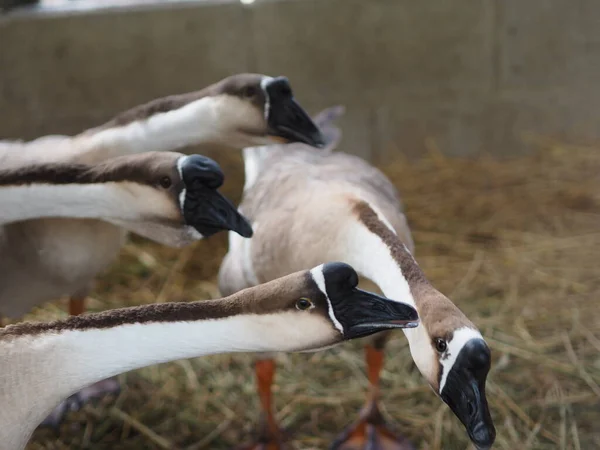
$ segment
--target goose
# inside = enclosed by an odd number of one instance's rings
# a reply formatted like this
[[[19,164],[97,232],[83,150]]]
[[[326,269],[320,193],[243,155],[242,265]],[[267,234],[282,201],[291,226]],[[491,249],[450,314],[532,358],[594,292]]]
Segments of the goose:
[[[0,405],[0,440],[5,450],[22,450],[36,426],[61,400],[95,382],[133,369],[174,360],[228,352],[282,351],[287,352],[314,351],[332,346],[345,340],[366,336],[383,329],[413,327],[418,324],[418,315],[413,307],[357,288],[358,276],[351,266],[338,262],[331,262],[239,292],[224,299],[189,302],[152,304],[83,315],[48,323],[21,323],[0,329]]]
[[[92,261],[77,271],[78,280],[71,271],[63,275],[63,280],[53,273],[53,284],[48,277],[48,268],[40,265],[40,257],[23,260],[22,241],[19,237],[19,227],[9,225],[25,220],[43,217],[70,217],[105,220],[167,245],[181,246],[223,230],[232,230],[246,238],[252,235],[251,227],[231,203],[216,190],[223,184],[223,174],[215,161],[200,155],[185,155],[173,152],[151,152],[114,158],[97,164],[63,163],[40,164],[14,169],[0,170],[0,274],[0,314],[10,317],[18,317],[49,296],[58,296],[72,284],[84,287],[87,280],[97,269]],[[71,251],[64,254],[50,254],[48,264],[52,263],[51,257],[60,262],[62,258],[72,258]],[[97,253],[102,251],[103,241],[97,241]],[[88,255],[75,255],[84,258]]]
[[[170,151],[197,144],[217,144],[235,148],[279,142],[302,142],[316,147],[323,146],[323,138],[308,115],[295,99],[288,78],[244,73],[230,76],[199,91],[159,98],[122,112],[104,124],[73,136],[55,135],[44,136],[31,141],[0,140],[0,167],[43,162],[61,161],[96,162],[120,155],[152,151]]]
[[[104,268],[107,254],[117,251],[121,241],[103,233],[103,222],[93,221],[99,226],[89,225],[89,221],[63,221],[58,245],[51,235],[36,232],[35,224],[43,226],[49,222],[37,218],[75,217],[82,219],[100,219],[114,225],[108,230],[123,228],[168,246],[179,247],[226,229],[248,238],[252,234],[250,226],[231,203],[216,190],[223,184],[223,173],[215,161],[200,155],[185,155],[173,152],[152,152],[113,158],[97,164],[67,163],[43,163],[17,168],[0,170],[0,316],[19,317],[35,305],[73,290],[84,289],[95,274]],[[115,380],[108,380],[90,389],[81,396],[97,396],[105,391],[114,392],[119,387]],[[45,421],[45,425],[57,425],[71,403],[65,402]]]
[[[252,236],[251,227],[231,202],[216,190],[223,184],[224,176],[218,164],[211,159],[200,155],[185,155],[174,152],[164,153],[150,152],[142,154],[121,156],[96,164],[68,163],[53,163],[30,165],[22,168],[0,170],[0,226],[29,219],[56,217],[104,220],[169,246],[179,247],[222,230],[231,230],[247,238]],[[7,299],[0,304],[0,313],[18,317],[35,304],[36,296],[27,297],[29,304],[16,304],[11,296],[7,294]],[[15,242],[8,238],[3,247],[3,253],[10,255],[18,252]],[[37,278],[36,274],[29,271],[27,277]],[[8,261],[5,255],[2,261]]]
[[[359,157],[335,151],[342,133],[330,123],[343,112],[342,106],[323,111],[314,119],[330,143],[320,152],[311,152],[309,147],[299,144],[262,146],[243,149],[246,178],[242,200],[238,209],[252,223],[253,239],[243,240],[229,232],[229,249],[219,270],[219,287],[223,296],[329,260],[338,260],[352,265],[360,275],[374,282],[388,298],[410,303],[418,310],[420,326],[404,330],[414,362],[433,390],[450,408],[462,423],[473,443],[480,449],[488,449],[495,440],[495,430],[486,399],[485,384],[491,364],[491,353],[479,330],[451,301],[430,283],[413,257],[414,245],[398,193],[390,181],[378,170]],[[366,357],[370,386],[365,405],[356,421],[348,426],[333,442],[331,449],[413,450],[411,443],[387,426],[380,411],[379,374],[383,365],[383,349],[391,333],[379,333],[366,344]],[[264,355],[255,365],[259,394],[264,409],[257,443],[246,449],[283,449],[284,443],[270,404],[270,384],[276,369],[271,355]]]

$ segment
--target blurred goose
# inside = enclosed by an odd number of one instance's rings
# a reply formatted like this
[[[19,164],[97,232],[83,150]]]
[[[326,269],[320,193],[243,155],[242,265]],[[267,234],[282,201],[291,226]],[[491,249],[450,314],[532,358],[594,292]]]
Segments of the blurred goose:
[[[0,359],[3,363],[0,376],[0,441],[6,450],[23,449],[36,426],[59,401],[82,388],[98,381],[133,369],[174,360],[228,352],[312,351],[331,346],[345,340],[400,326],[416,326],[419,317],[413,307],[357,289],[358,275],[350,266],[342,263],[328,263],[306,271],[301,271],[256,287],[244,290],[224,299],[179,303],[152,304],[79,316],[50,323],[23,323],[0,329]]]
[[[251,228],[231,203],[216,190],[223,182],[223,175],[218,165],[212,160],[203,156],[153,152],[116,158],[94,165],[71,163],[47,163],[0,171],[0,315],[19,317],[37,304],[57,298],[66,293],[84,295],[96,274],[103,270],[118,252],[125,234],[119,226],[170,246],[181,246],[223,230],[232,230],[246,237],[251,236]],[[90,389],[96,395],[119,388],[113,379]],[[48,420],[47,424],[57,425],[68,405],[64,403]],[[107,221],[45,219],[21,221],[40,217],[75,217],[83,219],[101,219]],[[83,300],[78,303],[71,303],[70,313],[77,314],[83,312]],[[48,225],[54,225],[55,234],[48,232]]]
[[[230,202],[216,190],[223,184],[224,176],[216,162],[201,155],[185,155],[173,152],[165,153],[152,152],[143,154],[118,157],[98,164],[54,163],[32,165],[16,169],[0,170],[0,226],[19,221],[48,217],[61,217],[105,220],[141,234],[170,246],[180,246],[198,239],[209,236],[223,229],[235,231],[244,237],[250,237],[252,233],[250,226]],[[19,243],[11,240],[2,246],[4,259],[8,259]],[[29,309],[29,305],[21,305],[11,315],[20,315]],[[6,309],[0,302],[0,311],[7,315]]]
[[[273,77],[257,74],[238,74],[226,78],[199,91],[157,99],[123,112],[105,124],[73,136],[49,135],[28,142],[16,141],[0,141],[0,167],[44,162],[61,161],[95,162],[116,156],[151,151],[171,151],[187,146],[201,144],[219,144],[236,148],[280,142],[302,142],[317,147],[323,145],[323,138],[308,115],[295,100],[288,80],[284,77]]]
[[[89,254],[82,253],[78,246],[77,229],[73,229],[71,248],[56,247],[33,234],[24,238],[18,226],[9,226],[17,221],[42,217],[69,217],[102,219],[171,246],[180,246],[211,235],[221,230],[231,230],[249,238],[252,233],[250,226],[230,202],[217,191],[223,181],[223,175],[218,165],[211,159],[198,155],[188,156],[173,152],[163,153],[152,152],[143,154],[119,157],[94,165],[67,163],[40,164],[17,169],[0,170],[0,304],[0,314],[12,317],[21,316],[34,306],[71,290],[84,289],[99,270],[98,265],[103,263],[90,255],[102,255],[112,243],[105,240],[102,234],[91,240]],[[25,251],[30,244],[38,253]]]
[[[358,273],[374,282],[388,298],[413,304],[419,313],[420,327],[404,330],[415,364],[431,386],[465,426],[470,438],[479,449],[488,449],[495,440],[495,431],[486,400],[485,385],[491,362],[490,351],[478,329],[453,303],[429,282],[412,255],[414,244],[396,189],[382,173],[358,157],[332,151],[338,144],[341,134],[330,122],[343,111],[340,107],[324,111],[314,120],[331,142],[322,152],[313,152],[303,144],[277,145],[244,149],[246,183],[239,211],[252,222],[253,238],[245,241],[230,233],[230,247],[219,272],[219,286],[224,295],[330,260],[340,260],[352,265]],[[331,449],[409,450],[413,448],[409,442],[387,427],[379,409],[379,376],[383,363],[383,350],[390,333],[379,333],[366,345],[366,359],[370,385],[365,406],[357,419],[332,444]],[[266,355],[256,366],[261,403],[268,406],[264,414],[258,443],[246,449],[282,449],[282,437],[269,404],[271,383],[275,369],[274,362]]]

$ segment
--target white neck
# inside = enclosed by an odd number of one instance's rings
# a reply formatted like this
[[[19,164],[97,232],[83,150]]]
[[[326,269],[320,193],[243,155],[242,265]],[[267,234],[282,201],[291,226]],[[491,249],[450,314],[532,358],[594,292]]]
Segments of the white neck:
[[[97,184],[67,184],[61,185],[39,184],[8,186],[0,187],[0,225],[13,222],[31,219],[50,217],[89,218],[100,219],[115,219],[125,221],[139,219],[139,213],[136,204],[128,194],[115,183],[99,183]]]
[[[391,299],[407,303],[416,306],[409,284],[404,276],[400,267],[392,256],[389,248],[378,235],[373,233],[362,223],[357,219],[348,223],[340,237],[334,251],[340,254],[341,260],[353,266],[360,274],[376,283],[386,296]],[[381,221],[395,234],[394,230],[380,213],[376,212]]]
[[[11,223],[33,219],[51,218],[94,219],[105,221],[164,245],[172,247],[182,247],[203,238],[201,234],[192,227],[181,223],[181,211],[179,206],[171,199],[150,186],[124,182],[124,183],[69,184],[61,185],[39,184],[0,187],[0,226]]]
[[[370,231],[363,223],[357,219],[348,223],[344,233],[340,233],[339,239],[328,257],[343,261],[353,266],[358,273],[374,282],[387,298],[410,304],[419,311],[418,299],[412,295],[409,283],[403,274],[398,262],[393,258],[389,248],[378,235]],[[430,370],[431,361],[426,353],[419,351],[420,348],[430,348],[430,339],[426,329],[422,323],[416,328],[402,330],[408,339],[413,359],[422,372]],[[371,205],[381,221],[395,234],[394,230],[387,220]]]
[[[164,322],[134,323],[103,329],[68,330],[57,333],[48,332],[13,337],[0,335],[0,360],[3,366],[0,375],[0,443],[11,449],[20,449],[24,447],[34,429],[60,401],[83,388],[101,380],[133,369],[174,360],[228,352],[254,352],[297,351],[299,345],[318,346],[318,341],[307,343],[306,327],[320,327],[318,319],[310,319],[305,323],[290,326],[296,316],[288,317],[286,312],[272,315],[239,315],[220,319],[183,322]]]
[[[283,148],[285,151],[285,146],[268,145],[264,146],[247,147],[242,150],[242,153],[244,161],[245,181],[243,191],[246,192],[250,190],[256,182],[259,176],[264,169],[264,164],[269,160],[269,156]]]
[[[93,159],[96,152],[104,159],[114,156],[154,151],[172,151],[190,145],[214,142],[218,137],[219,120],[218,115],[218,100],[212,97],[204,97],[175,110],[156,114],[146,119],[139,120],[125,125],[100,130],[90,135],[85,134],[78,136],[83,148],[80,153],[84,153]],[[113,153],[108,156],[107,152]]]

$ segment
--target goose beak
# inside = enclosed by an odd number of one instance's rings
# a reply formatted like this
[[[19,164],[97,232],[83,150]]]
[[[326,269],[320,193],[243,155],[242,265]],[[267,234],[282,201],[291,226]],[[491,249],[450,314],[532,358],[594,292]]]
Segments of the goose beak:
[[[264,80],[262,85],[267,101],[265,108],[269,135],[289,143],[296,142],[301,142],[314,147],[323,147],[325,144],[325,139],[321,132],[303,108],[294,99],[290,85],[286,77],[278,77]]]
[[[237,210],[235,206],[216,189],[222,185],[224,178],[222,171],[216,162],[208,158],[198,155],[192,155],[180,158],[178,165],[185,188],[181,191],[180,198],[181,206],[186,224],[192,226],[204,237],[208,237],[220,231],[231,230],[247,238],[251,237],[253,233],[251,225]]]
[[[449,373],[445,384],[440,395],[463,424],[471,440],[479,450],[485,450],[490,449],[495,440],[496,432],[490,413],[485,392],[485,385],[491,362],[489,349],[482,339],[472,339],[463,346]]]
[[[335,305],[335,315],[342,324],[344,329],[344,337],[348,339],[361,338],[381,331],[399,328],[413,328],[419,325],[418,313],[415,308],[407,304],[389,299],[354,287],[350,294],[345,295],[344,305]]]
[[[230,201],[216,190],[204,192],[197,191],[189,192],[187,197],[193,199],[192,204],[201,205],[195,208],[184,210],[184,215],[186,222],[191,225],[204,237],[208,237],[220,231],[227,230],[233,231],[246,238],[252,237],[253,233],[252,227],[245,217],[241,215]]]

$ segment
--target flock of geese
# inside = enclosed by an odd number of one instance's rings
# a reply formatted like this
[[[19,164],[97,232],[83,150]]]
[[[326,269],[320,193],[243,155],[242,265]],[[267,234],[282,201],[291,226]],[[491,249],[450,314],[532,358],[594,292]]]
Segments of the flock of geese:
[[[0,447],[9,450],[22,449],[39,423],[57,424],[70,403],[119,386],[113,376],[137,368],[173,360],[227,352],[258,352],[255,368],[263,413],[257,441],[246,449],[279,450],[285,442],[272,410],[273,353],[321,350],[350,339],[367,337],[366,358],[370,385],[363,410],[332,444],[331,449],[410,450],[413,445],[387,426],[380,411],[379,374],[384,363],[383,351],[392,329],[403,328],[414,362],[436,394],[451,408],[478,449],[491,448],[496,434],[486,399],[485,385],[491,362],[490,351],[475,325],[446,297],[429,282],[413,257],[414,246],[397,190],[382,173],[358,157],[335,151],[342,134],[333,122],[344,112],[342,107],[332,107],[311,118],[295,100],[287,78],[239,73],[197,92],[158,99],[126,111],[105,124],[73,136],[47,136],[28,142],[0,140],[0,315],[17,318],[36,305],[68,295],[70,318],[47,323],[18,323],[0,329]],[[85,314],[85,303],[95,277],[115,260],[129,231],[169,246],[180,247],[223,230],[229,230],[229,250],[219,271],[219,289],[225,297],[219,300],[155,304]],[[238,209],[217,191],[225,179],[217,163],[206,157],[175,152],[193,144],[218,144],[243,150],[245,177],[243,197]],[[358,289],[359,275],[375,282],[384,296]]]

